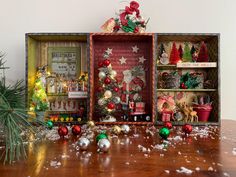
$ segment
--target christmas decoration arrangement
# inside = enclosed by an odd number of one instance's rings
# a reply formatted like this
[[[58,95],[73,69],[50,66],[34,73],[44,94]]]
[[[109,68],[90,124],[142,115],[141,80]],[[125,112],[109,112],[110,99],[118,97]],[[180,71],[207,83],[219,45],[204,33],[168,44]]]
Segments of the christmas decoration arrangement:
[[[103,32],[109,33],[123,31],[121,32],[132,33],[141,33],[145,32],[148,21],[149,20],[146,21],[143,19],[140,13],[139,7],[139,3],[138,3],[135,1],[131,1],[129,5],[130,6],[126,6],[125,9],[120,10],[119,13],[116,18],[111,18],[104,23],[101,28]]]
[[[117,104],[119,104],[121,100],[118,94],[119,90],[119,87],[116,79],[117,73],[116,71],[112,69],[112,65],[109,59],[109,58],[112,53],[112,49],[109,48],[104,52],[103,59],[104,60],[98,63],[99,69],[98,68],[99,72],[98,76],[99,78],[99,83],[97,97],[97,108],[102,116],[102,120],[100,121],[107,122],[112,122],[116,121],[116,119],[113,115],[117,108]]]
[[[158,52],[158,62],[162,65],[166,65],[170,64],[175,65],[178,63],[185,62],[189,63],[194,62],[209,62],[209,58],[207,46],[205,42],[203,40],[199,45],[199,43],[181,42],[177,44],[177,43],[173,41],[173,42],[165,44],[163,43],[160,44]],[[172,43],[171,49],[169,53],[167,53],[165,45],[169,45]],[[184,46],[184,50],[183,48],[182,46]]]
[[[205,95],[207,96],[197,96],[193,102],[193,110],[196,111],[196,112],[198,116],[199,121],[207,122],[211,113],[212,109],[213,109],[212,107],[212,103],[211,99],[209,95]]]
[[[39,120],[43,121],[44,116],[44,112],[49,108],[49,104],[45,88],[46,86],[46,79],[47,75],[46,66],[42,66],[44,67],[39,67],[37,73],[36,79],[35,81],[35,85],[33,89],[33,93],[32,95],[31,102],[30,111],[34,111],[38,117]]]
[[[200,81],[199,83],[195,74],[191,74],[188,72],[184,74],[183,74],[180,79],[180,88],[183,89],[195,89],[200,83]]]

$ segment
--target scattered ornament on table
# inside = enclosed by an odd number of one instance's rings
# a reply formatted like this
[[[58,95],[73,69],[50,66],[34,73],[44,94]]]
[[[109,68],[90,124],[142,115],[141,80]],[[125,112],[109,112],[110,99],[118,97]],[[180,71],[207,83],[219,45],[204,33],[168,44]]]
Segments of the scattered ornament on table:
[[[105,133],[103,132],[101,133],[96,136],[96,140],[97,142],[102,139],[107,139],[108,137],[109,136]]]
[[[126,60],[128,60],[122,56],[119,60],[121,65],[124,64],[126,64]]]
[[[192,127],[190,124],[186,124],[182,126],[182,131],[186,134],[190,134],[191,133],[193,128]]]
[[[144,58],[144,56],[140,57],[139,58],[139,62],[143,64],[147,59]]]
[[[66,136],[68,133],[68,128],[65,126],[59,126],[58,130],[58,134],[62,137]]]
[[[120,134],[122,129],[117,125],[114,125],[112,128],[112,133],[117,134],[115,135],[119,135]]]
[[[173,127],[171,122],[167,121],[168,122],[164,122],[164,127],[169,128],[167,129],[172,129],[172,127]]]
[[[177,173],[181,173],[188,174],[186,175],[192,174],[193,171],[184,167],[180,167],[180,169],[177,169],[176,171]]]
[[[99,140],[97,146],[98,144],[98,150],[102,152],[108,152],[109,149],[111,144],[110,145],[110,141],[107,139],[104,138]]]
[[[91,121],[91,120],[87,122],[87,126],[91,128],[93,128],[95,125],[94,121]]]
[[[169,58],[167,53],[165,52],[163,52],[159,58],[160,59],[160,63],[164,65],[170,64],[169,63]]]
[[[46,124],[48,129],[52,129],[54,125],[52,121],[50,120],[48,120]]]
[[[78,135],[81,133],[81,127],[79,125],[75,125],[72,127],[72,131],[73,135],[77,136]]]
[[[139,49],[137,46],[137,45],[133,46],[132,47],[132,51],[133,53],[137,53]]]
[[[90,143],[89,139],[85,137],[81,137],[78,141],[78,145],[80,149],[80,150],[85,151],[87,150]]]
[[[122,125],[121,128],[122,132],[126,134],[128,134],[130,132],[130,128],[129,125]]]
[[[160,137],[164,139],[167,139],[170,133],[169,129],[165,127],[164,127],[160,129],[159,132]]]

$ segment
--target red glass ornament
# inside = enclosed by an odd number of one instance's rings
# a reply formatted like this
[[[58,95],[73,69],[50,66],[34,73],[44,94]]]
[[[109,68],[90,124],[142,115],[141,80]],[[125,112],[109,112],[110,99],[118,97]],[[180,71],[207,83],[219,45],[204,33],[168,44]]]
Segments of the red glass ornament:
[[[103,87],[100,86],[97,88],[98,92],[102,92],[103,91]]]
[[[171,122],[165,122],[164,124],[164,128],[165,127],[169,129],[173,129],[171,128],[173,127]]]
[[[81,127],[78,125],[74,125],[72,128],[72,132],[74,136],[75,134],[75,136],[80,134],[81,130]]]
[[[99,61],[98,65],[99,67],[103,67],[103,61]]]
[[[62,137],[66,136],[68,133],[68,128],[65,126],[60,126],[58,129],[58,134]]]
[[[111,102],[107,104],[107,108],[112,110],[113,109],[115,108],[115,104],[112,102]]]
[[[192,131],[192,126],[190,124],[186,124],[182,126],[182,131],[186,134],[190,134]]]
[[[111,62],[109,61],[111,60],[105,59],[103,62],[104,67],[105,66],[109,66]]]
[[[111,83],[111,79],[108,77],[107,76],[104,80],[105,85],[106,84],[110,84]]]
[[[118,93],[119,89],[118,87],[114,87],[113,89],[116,93],[117,91]]]

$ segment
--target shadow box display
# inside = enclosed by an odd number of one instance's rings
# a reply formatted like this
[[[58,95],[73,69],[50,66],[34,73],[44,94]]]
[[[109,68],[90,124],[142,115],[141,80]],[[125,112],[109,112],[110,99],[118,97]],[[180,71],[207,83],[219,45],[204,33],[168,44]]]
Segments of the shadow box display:
[[[140,34],[118,33],[98,33],[90,35],[90,107],[89,118],[99,124],[153,124],[156,116],[156,101],[155,97],[156,87],[155,82],[156,62],[154,56],[154,34]]]
[[[158,34],[157,39],[157,112],[158,110],[157,119],[157,124],[161,124],[166,121],[171,121],[178,125],[181,125],[187,122],[195,125],[210,124],[219,124],[220,118],[219,69],[219,34]]]
[[[51,120],[54,122],[86,122],[88,112],[87,108],[88,102],[88,34],[79,34],[65,33],[61,34],[45,33],[41,34],[37,33],[30,33],[26,35],[26,49],[27,57],[26,64],[27,68],[26,73],[28,93],[27,97],[27,101],[30,111],[34,111],[36,114],[36,118],[44,120]]]
[[[201,34],[147,33],[55,33],[28,33],[26,37],[26,69],[27,101],[29,110],[35,112],[38,120],[51,120],[55,122],[78,122],[83,123],[90,119],[99,124],[153,124],[162,125],[165,121],[170,121],[177,125],[188,123],[195,125],[203,125],[207,124],[218,125],[220,121],[219,46],[219,34]]]

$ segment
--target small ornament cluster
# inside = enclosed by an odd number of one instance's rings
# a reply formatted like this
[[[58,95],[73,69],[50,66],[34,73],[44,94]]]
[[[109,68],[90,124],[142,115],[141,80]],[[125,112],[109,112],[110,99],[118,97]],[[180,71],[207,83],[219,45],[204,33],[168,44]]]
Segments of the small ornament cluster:
[[[204,41],[202,41],[200,46],[200,50],[199,53],[193,44],[190,50],[190,48],[188,43],[185,43],[184,46],[184,51],[183,49],[181,44],[180,43],[178,50],[175,42],[173,42],[170,54],[170,58],[168,55],[162,42],[161,46],[160,44],[159,55],[159,59],[160,63],[164,65],[171,64],[176,64],[180,62],[209,62],[209,59],[207,47]]]
[[[104,32],[108,33],[117,32],[121,30],[124,32],[133,33],[141,33],[145,32],[146,26],[149,20],[145,21],[140,14],[139,5],[140,4],[135,1],[131,1],[129,6],[126,6],[125,9],[119,10],[121,11],[117,18],[111,18],[105,22],[105,24],[101,27],[103,31]]]
[[[39,67],[37,73],[35,83],[33,90],[33,94],[31,100],[30,111],[45,111],[49,108],[49,104],[45,88],[46,84],[46,76],[47,78],[46,66],[42,67]]]
[[[99,79],[99,85],[97,89],[98,93],[97,95],[98,103],[98,109],[102,116],[106,119],[114,119],[115,122],[115,118],[111,115],[115,112],[116,108],[116,105],[120,103],[120,97],[118,96],[119,88],[118,83],[116,79],[117,73],[116,71],[112,69],[111,60],[110,62],[109,58],[112,53],[112,49],[108,48],[105,52],[103,56],[104,59],[98,63],[98,67],[99,73],[98,75]]]

